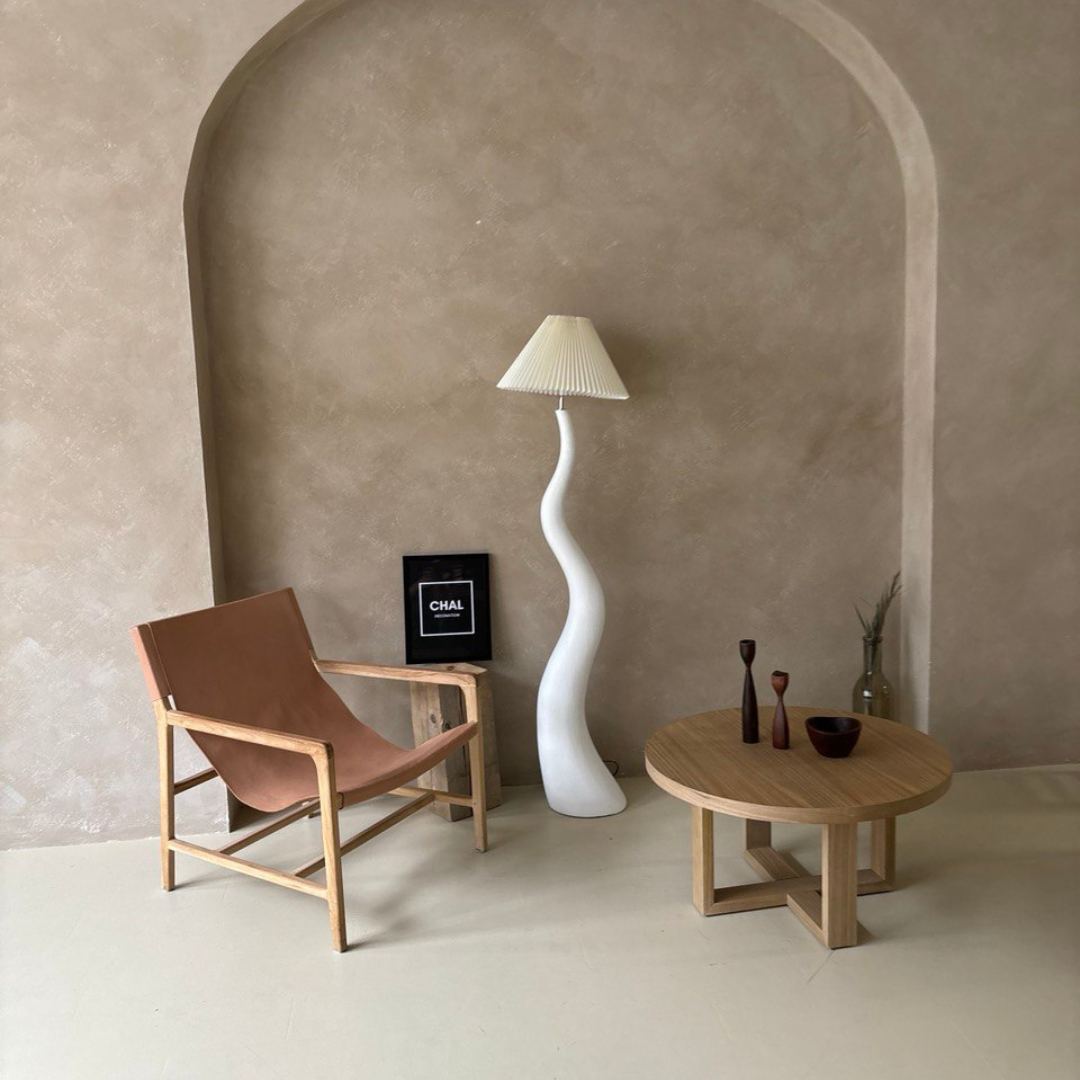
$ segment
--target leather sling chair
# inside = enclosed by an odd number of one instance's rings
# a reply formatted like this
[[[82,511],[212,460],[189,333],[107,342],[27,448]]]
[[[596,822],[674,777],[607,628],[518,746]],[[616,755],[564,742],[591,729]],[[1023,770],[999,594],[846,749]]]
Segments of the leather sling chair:
[[[487,850],[483,738],[479,714],[476,672],[481,670],[467,665],[433,669],[380,666],[317,659],[292,588],[136,626],[132,631],[156,717],[159,750],[162,888],[169,891],[175,886],[176,851],[327,900],[333,947],[342,952],[347,945],[340,856],[436,800],[472,807],[476,850]],[[321,673],[443,684],[461,688],[467,721],[409,750],[396,746],[356,719]],[[174,796],[218,775],[239,801],[265,812],[287,811],[281,818],[215,850],[175,838]],[[322,855],[287,873],[234,857],[235,852],[304,817],[321,813]],[[343,808],[385,793],[413,796],[402,808],[342,843],[339,836],[338,811]],[[465,744],[468,748],[471,786],[470,796],[405,786]],[[186,729],[210,763],[210,768],[178,782],[173,776],[173,733],[175,727]],[[326,885],[309,880],[325,867]]]

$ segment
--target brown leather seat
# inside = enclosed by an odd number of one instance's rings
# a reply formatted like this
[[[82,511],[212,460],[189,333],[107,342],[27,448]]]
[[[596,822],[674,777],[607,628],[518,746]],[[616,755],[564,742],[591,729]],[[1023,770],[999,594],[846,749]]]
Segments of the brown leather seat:
[[[211,608],[140,625],[132,630],[152,700],[172,697],[175,710],[328,741],[333,745],[338,790],[349,804],[387,792],[418,777],[466,741],[472,733],[466,724],[449,730],[413,749],[399,748],[356,719],[315,667],[311,640],[292,589],[284,589]],[[201,732],[189,733],[230,790],[242,802],[263,811],[277,811],[318,795],[316,772],[310,757]]]

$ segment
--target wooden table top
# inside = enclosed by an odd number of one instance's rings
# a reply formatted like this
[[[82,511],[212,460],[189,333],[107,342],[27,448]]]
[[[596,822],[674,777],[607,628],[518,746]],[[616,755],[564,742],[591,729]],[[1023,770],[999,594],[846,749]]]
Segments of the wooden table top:
[[[760,743],[744,744],[741,737],[741,709],[734,708],[700,714],[675,721],[656,731],[646,743],[646,768],[658,786],[688,803],[738,817],[778,822],[839,824],[893,817],[919,809],[937,800],[949,787],[952,769],[948,752],[935,739],[898,723],[838,710],[789,706],[790,750],[775,750],[771,744],[772,707],[759,708]],[[864,725],[859,742],[848,759],[829,759],[818,754],[809,741],[803,721],[812,715],[855,716]]]

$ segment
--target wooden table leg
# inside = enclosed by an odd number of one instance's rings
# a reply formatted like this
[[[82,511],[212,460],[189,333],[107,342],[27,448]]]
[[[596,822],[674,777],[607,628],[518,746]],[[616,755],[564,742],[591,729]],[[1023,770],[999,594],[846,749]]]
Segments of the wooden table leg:
[[[856,890],[857,825],[827,825],[823,827],[822,866],[822,937],[826,946],[832,949],[851,946],[857,944]]]
[[[891,888],[895,886],[896,834],[896,818],[890,818],[871,822],[871,851],[870,868],[876,873],[883,883]]]
[[[806,877],[809,872],[790,855],[777,851],[772,845],[772,822],[747,818],[744,822],[744,833],[745,843],[743,855],[748,864],[766,881],[773,881]]]
[[[856,897],[858,892],[882,891],[872,870],[861,873],[875,879],[860,887],[856,864],[857,842],[857,824],[823,825],[822,844],[823,873],[820,880],[820,891],[803,890],[789,892],[787,905],[822,944],[831,949],[853,946],[857,944],[859,926],[856,920]]]
[[[772,846],[772,822],[752,819],[744,819],[744,846],[747,851]]]
[[[692,853],[693,875],[693,902],[698,911],[704,915],[709,914],[713,905],[715,884],[713,829],[713,811],[692,805]]]

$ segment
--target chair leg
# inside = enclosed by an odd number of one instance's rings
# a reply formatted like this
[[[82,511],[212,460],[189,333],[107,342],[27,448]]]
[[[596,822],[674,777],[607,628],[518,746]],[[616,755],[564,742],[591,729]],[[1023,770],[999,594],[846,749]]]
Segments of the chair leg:
[[[175,852],[170,849],[169,841],[175,839],[174,743],[174,733],[166,718],[164,702],[160,701],[154,703],[158,743],[160,838],[160,852],[162,888],[170,892],[175,886]]]
[[[476,721],[476,733],[468,743],[468,751],[475,846],[477,851],[484,852],[488,849],[485,767],[483,728],[479,710],[477,690],[474,685],[463,689],[465,699],[467,720]]]
[[[316,759],[321,815],[321,820],[327,888],[327,899],[333,948],[339,952],[345,951],[347,944],[345,911],[342,874],[335,767],[332,754]]]

